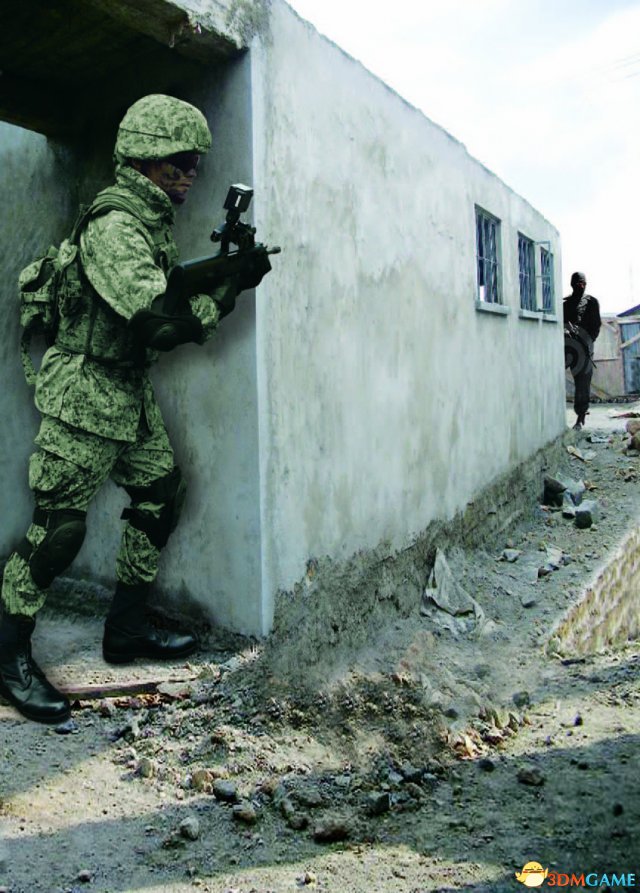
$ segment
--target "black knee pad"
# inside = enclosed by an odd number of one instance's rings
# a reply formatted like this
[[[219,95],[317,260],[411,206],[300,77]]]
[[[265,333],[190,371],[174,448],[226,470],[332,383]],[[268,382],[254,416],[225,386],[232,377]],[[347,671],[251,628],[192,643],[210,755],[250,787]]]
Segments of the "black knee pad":
[[[47,511],[36,508],[33,519],[34,524],[46,528],[46,534],[42,542],[35,548],[27,542],[22,549],[18,550],[28,563],[32,578],[40,589],[48,588],[55,578],[70,565],[82,546],[86,533],[86,512],[78,510],[59,510]]]
[[[151,543],[159,549],[165,546],[170,535],[177,525],[186,495],[186,487],[179,468],[175,466],[169,474],[154,481],[145,487],[125,487],[133,502],[132,506],[123,510],[121,517],[129,521],[132,526],[146,534]],[[138,507],[138,503],[151,502],[162,506],[160,514],[157,518]]]

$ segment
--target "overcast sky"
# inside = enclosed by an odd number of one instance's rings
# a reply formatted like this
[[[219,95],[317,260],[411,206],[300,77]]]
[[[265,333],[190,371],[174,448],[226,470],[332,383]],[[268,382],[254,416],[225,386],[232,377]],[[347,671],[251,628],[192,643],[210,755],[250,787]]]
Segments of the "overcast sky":
[[[604,312],[618,312],[640,303],[640,170],[640,0],[395,0],[389,3],[373,3],[369,0],[286,0],[305,19],[463,143],[471,153],[531,203],[559,229],[562,239],[563,290],[566,295],[571,272],[582,269],[588,277],[588,291],[599,297]]]

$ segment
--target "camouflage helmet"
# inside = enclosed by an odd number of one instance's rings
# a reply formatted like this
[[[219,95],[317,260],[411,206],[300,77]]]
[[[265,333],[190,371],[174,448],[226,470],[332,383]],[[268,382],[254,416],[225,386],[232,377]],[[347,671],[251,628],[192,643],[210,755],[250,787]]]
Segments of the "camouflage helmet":
[[[192,105],[169,95],[159,94],[153,94],[142,97],[127,110],[119,126],[115,148],[115,160],[122,161],[127,158],[142,159],[158,159],[182,152],[207,152],[211,145],[211,134],[204,115]]]

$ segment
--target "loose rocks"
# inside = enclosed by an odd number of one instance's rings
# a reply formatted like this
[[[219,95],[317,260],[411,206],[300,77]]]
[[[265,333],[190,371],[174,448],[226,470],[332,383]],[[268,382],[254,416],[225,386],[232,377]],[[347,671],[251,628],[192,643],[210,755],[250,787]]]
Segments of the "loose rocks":
[[[534,766],[520,768],[517,774],[517,780],[523,785],[538,787],[544,785],[545,779],[541,770]]]
[[[180,823],[179,830],[181,836],[186,839],[194,841],[198,839],[200,832],[200,827],[198,819],[193,816],[189,816]]]
[[[232,815],[234,820],[248,825],[252,825],[256,823],[258,819],[258,815],[256,809],[249,803],[241,803],[233,807]]]
[[[314,840],[319,843],[329,843],[336,842],[348,839],[351,833],[351,830],[348,823],[345,819],[338,817],[334,817],[325,819],[317,824],[314,829],[313,836]]]
[[[222,802],[233,803],[237,803],[239,798],[236,785],[232,782],[216,779],[212,785],[212,791],[215,797]]]
[[[366,799],[366,810],[369,815],[374,816],[379,816],[389,811],[391,802],[390,795],[388,792],[371,792]]]

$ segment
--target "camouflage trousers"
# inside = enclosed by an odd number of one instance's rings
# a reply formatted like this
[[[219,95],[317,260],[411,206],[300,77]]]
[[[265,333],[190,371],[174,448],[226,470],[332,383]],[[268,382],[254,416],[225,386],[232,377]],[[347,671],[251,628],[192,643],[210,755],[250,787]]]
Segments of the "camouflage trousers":
[[[105,481],[110,477],[118,486],[145,487],[168,474],[174,467],[173,452],[164,426],[150,434],[142,423],[135,443],[112,440],[72,427],[57,419],[45,415],[35,442],[38,448],[29,460],[29,485],[34,494],[36,506],[46,511],[68,509],[84,511]],[[129,585],[152,582],[156,576],[160,549],[152,544],[145,533],[125,522],[116,563],[116,575],[119,581]],[[2,605],[8,613],[32,616],[45,604],[46,592],[34,583],[27,561],[14,551],[5,567],[1,598]],[[26,534],[28,540],[34,547],[40,544],[46,535],[45,528],[32,523]],[[158,518],[164,505],[151,502],[136,503],[136,508]]]

